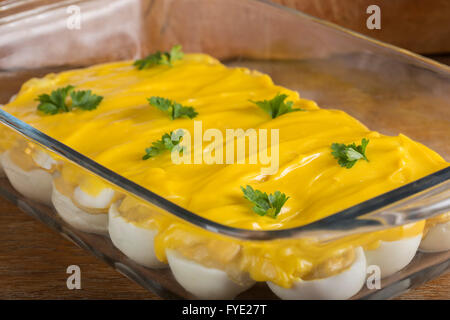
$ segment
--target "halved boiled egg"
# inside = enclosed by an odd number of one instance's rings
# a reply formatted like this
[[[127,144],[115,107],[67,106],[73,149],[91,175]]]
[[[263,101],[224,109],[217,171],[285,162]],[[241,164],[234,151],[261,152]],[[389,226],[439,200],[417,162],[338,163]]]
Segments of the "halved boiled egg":
[[[429,228],[428,232],[424,236],[420,244],[420,250],[426,252],[434,252],[445,251],[450,250],[450,221],[448,221],[443,223],[439,223]]]
[[[157,259],[154,248],[154,239],[158,231],[145,228],[138,227],[124,219],[117,208],[117,204],[113,203],[109,210],[109,225],[108,229],[111,240],[118,249],[128,257],[137,263],[146,267],[153,268],[162,268],[168,265]]]
[[[10,151],[6,151],[1,158],[2,165],[6,175],[13,187],[24,196],[28,198],[44,204],[51,205],[52,183],[52,174],[46,170],[38,168],[33,169],[29,171],[25,171],[12,160],[10,156]]]
[[[417,236],[394,241],[380,241],[379,247],[373,250],[365,250],[366,257],[368,266],[372,265],[379,266],[382,278],[389,276],[399,271],[408,265],[414,257],[418,249],[422,237],[422,233]]]
[[[0,178],[6,176],[3,167],[2,160],[1,160],[3,156],[5,153],[5,151],[0,151]],[[16,98],[17,94],[15,94],[9,99],[9,103],[11,103]],[[4,106],[0,104],[0,108]],[[5,128],[6,130],[10,130],[11,129],[6,129],[6,125]],[[0,126],[2,126],[1,123]],[[1,137],[2,139],[4,138],[2,137]]]
[[[108,217],[107,210],[114,196],[114,191],[110,189],[105,189],[95,196],[88,194],[78,187],[76,187],[73,193],[73,198],[79,205],[77,206],[72,199],[72,198],[60,192],[53,182],[52,190],[52,202],[57,212],[63,220],[75,228],[85,232],[100,234],[107,234],[108,230]],[[92,209],[92,211],[88,213],[87,209]]]
[[[182,256],[174,250],[166,250],[166,253],[170,268],[175,278],[184,289],[200,299],[232,299],[240,293],[250,288],[256,282],[248,277],[244,277],[242,283],[238,283],[229,278],[226,272],[215,268],[208,268],[194,261],[188,259]]]
[[[301,280],[297,281],[289,288],[284,288],[271,282],[267,282],[270,289],[279,297],[286,300],[336,300],[347,299],[358,293],[365,283],[366,275],[366,260],[363,248],[359,247],[355,249],[355,259],[351,265],[351,266],[337,274],[324,278],[305,281]]]
[[[2,161],[3,156],[5,152],[1,152],[0,155],[0,178],[5,177],[6,177],[5,170],[4,172]]]

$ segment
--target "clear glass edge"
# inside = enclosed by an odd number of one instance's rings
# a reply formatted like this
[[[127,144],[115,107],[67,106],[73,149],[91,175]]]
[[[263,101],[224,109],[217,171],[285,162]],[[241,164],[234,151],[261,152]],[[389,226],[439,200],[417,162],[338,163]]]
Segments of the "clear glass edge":
[[[247,0],[253,2],[260,3],[282,10],[286,11],[319,24],[333,30],[336,30],[349,36],[358,38],[364,41],[369,42],[374,46],[386,49],[412,61],[418,62],[426,67],[431,68],[436,71],[443,72],[450,77],[450,67],[434,60],[408,50],[376,39],[371,37],[346,28],[325,20],[315,17],[301,11],[267,0]],[[7,11],[12,6],[13,8],[23,6],[30,4],[38,3],[38,5],[13,14],[17,19],[16,21],[34,14],[38,11],[49,9],[50,10],[61,7],[61,5],[75,4],[78,3],[88,2],[91,0],[65,0],[58,3],[39,5],[39,0],[24,0],[16,3],[12,2],[5,2],[4,4],[0,4],[0,10]],[[6,16],[0,19],[0,24],[9,22],[6,18],[10,19],[12,16]]]
[[[310,15],[301,11],[267,0],[249,0],[251,1],[265,4],[297,15],[314,22],[322,25],[330,29],[336,30],[352,37],[355,37],[370,43],[375,46],[391,51],[409,60],[415,61],[427,67],[429,67],[436,71],[443,72],[448,76],[450,76],[450,66],[449,66],[408,50],[376,39],[371,37],[346,28],[333,23]]]
[[[0,122],[15,131],[53,152],[59,155],[118,187],[136,196],[141,199],[159,207],[184,221],[206,230],[244,240],[271,240],[287,238],[295,238],[307,236],[314,236],[323,241],[328,241],[352,234],[378,230],[422,220],[450,211],[450,166],[398,188],[306,225],[289,229],[271,230],[251,230],[231,227],[207,219],[179,206],[149,190],[131,181],[74,150],[66,145],[52,138],[28,124],[0,109]],[[411,210],[413,203],[428,197],[438,197],[435,201]]]
[[[312,223],[302,226],[288,229],[259,231],[235,228],[220,224],[197,215],[167,200],[112,171],[25,123],[4,111],[0,109],[0,122],[41,145],[49,150],[58,154],[122,189],[165,210],[183,220],[206,230],[245,240],[270,240],[313,235],[320,238],[321,234],[326,232],[326,236],[322,240],[332,240],[355,233],[380,230],[430,218],[450,210],[450,198],[445,196],[450,189],[450,167],[446,168],[403,186]],[[450,76],[450,67],[402,48],[391,45],[302,12],[267,0],[250,0],[292,13],[314,22],[367,42],[392,52],[403,58],[417,62],[426,67]],[[436,192],[441,195],[441,199],[429,206],[417,208],[414,212],[399,212],[403,202],[407,200],[409,204],[430,194],[435,196]],[[86,2],[86,0],[65,0],[63,4]],[[24,0],[20,5],[36,2],[32,0]],[[35,11],[34,7],[26,11]],[[393,208],[398,210],[384,210]]]
[[[183,299],[196,299],[187,293],[187,295],[176,292],[168,288],[159,282],[159,280],[149,276],[142,272],[143,267],[138,267],[130,263],[129,259],[122,259],[113,255],[107,250],[97,250],[91,243],[92,238],[84,239],[81,235],[87,234],[77,230],[66,224],[54,219],[45,212],[42,207],[37,206],[32,202],[29,203],[25,198],[19,195],[11,188],[4,188],[0,186],[0,195],[18,206],[23,211],[55,231],[81,248],[87,251],[107,264],[126,277],[153,293],[164,299],[178,300]],[[426,265],[425,267],[414,271],[403,270],[389,277],[382,280],[381,289],[362,290],[350,299],[355,300],[369,300],[392,299],[406,292],[440,276],[450,271],[450,259],[449,252],[437,252],[439,253],[418,252],[414,259],[406,269],[413,264],[421,263],[422,258],[439,255],[438,262]],[[244,294],[237,297],[238,300],[247,299],[256,299],[253,295],[249,296]],[[269,297],[265,296],[261,299],[277,299],[276,296]],[[102,236],[89,234],[89,236],[103,238]],[[249,290],[257,290],[261,288],[253,288]],[[118,251],[114,247],[113,250]]]

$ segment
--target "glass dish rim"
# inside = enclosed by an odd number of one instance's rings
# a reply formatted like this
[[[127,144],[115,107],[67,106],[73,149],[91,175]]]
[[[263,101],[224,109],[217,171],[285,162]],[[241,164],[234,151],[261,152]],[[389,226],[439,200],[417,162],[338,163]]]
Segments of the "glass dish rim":
[[[286,229],[260,230],[252,230],[232,227],[209,220],[186,209],[131,181],[58,141],[50,137],[19,119],[0,109],[0,122],[57,154],[137,197],[159,207],[188,223],[192,224],[205,230],[244,240],[273,240],[291,238],[302,236],[308,232],[318,232],[335,231],[337,227],[345,227],[346,231],[369,230],[376,230],[392,226],[397,226],[430,217],[434,214],[429,213],[426,217],[400,221],[386,220],[378,221],[371,219],[360,219],[365,215],[426,191],[450,180],[450,166],[390,191],[305,225]],[[369,42],[375,46],[380,47],[411,61],[419,62],[423,66],[450,77],[450,67],[404,49],[391,45],[302,12],[267,0],[246,0],[270,6],[286,11],[345,34],[351,37],[356,37]],[[67,0],[60,3],[68,4],[73,3],[87,2],[90,0]],[[31,0],[24,0],[22,4],[35,2]]]
[[[245,0],[266,5],[297,15],[326,27],[340,32],[349,36],[361,39],[371,43],[371,44],[391,51],[410,60],[413,60],[421,64],[440,72],[444,72],[448,76],[450,76],[450,67],[444,64],[411,51],[376,39],[366,35],[341,26],[329,21],[324,20],[298,10],[286,6],[282,4],[273,2],[269,0]],[[31,15],[37,10],[41,10],[44,8],[50,8],[50,10],[65,5],[94,1],[96,0],[63,0],[55,3],[45,4],[28,9]],[[6,11],[10,7],[18,7],[40,1],[38,0],[22,0],[15,3],[7,1],[0,5],[0,7],[6,7]],[[5,18],[0,18],[0,21]]]
[[[293,238],[297,238],[308,233],[312,233],[342,230],[336,227],[343,228],[347,231],[365,232],[371,230],[377,230],[391,226],[397,226],[424,219],[438,214],[429,214],[425,217],[418,217],[407,220],[408,221],[387,219],[388,220],[361,219],[362,217],[375,211],[384,208],[450,181],[450,166],[390,191],[305,225],[286,229],[258,230],[253,230],[231,227],[208,219],[194,213],[168,200],[109,169],[66,145],[47,135],[21,120],[0,109],[0,122],[6,126],[53,152],[57,154],[131,194],[164,210],[182,220],[208,231],[244,240],[273,240]]]
[[[341,26],[329,21],[324,20],[295,9],[282,5],[282,4],[273,2],[269,0],[246,0],[249,1],[261,3],[301,16],[306,19],[343,33],[348,35],[354,37],[370,42],[371,44],[391,51],[410,60],[416,61],[425,66],[431,68],[435,71],[443,72],[448,76],[450,76],[450,67],[444,64],[432,59],[413,52],[407,49],[402,48],[392,44],[381,41],[366,35]],[[87,1],[85,0],[77,0],[80,1]]]

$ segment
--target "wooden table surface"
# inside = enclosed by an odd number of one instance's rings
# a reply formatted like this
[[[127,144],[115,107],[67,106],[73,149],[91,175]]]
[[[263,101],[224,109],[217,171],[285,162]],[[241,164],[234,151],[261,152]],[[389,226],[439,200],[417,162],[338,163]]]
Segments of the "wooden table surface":
[[[16,206],[0,197],[0,299],[160,299],[159,297],[149,292],[117,272],[113,269],[46,226],[23,212]],[[399,297],[399,299],[450,299],[450,272],[436,279]],[[67,290],[66,282],[68,275],[65,271],[69,265],[78,265],[81,270],[81,290]]]

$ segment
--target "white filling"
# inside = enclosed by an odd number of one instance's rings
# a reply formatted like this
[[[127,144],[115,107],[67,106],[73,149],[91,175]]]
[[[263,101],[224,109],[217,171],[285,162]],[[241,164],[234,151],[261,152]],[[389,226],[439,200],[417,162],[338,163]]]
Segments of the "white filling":
[[[450,250],[450,220],[448,222],[437,224],[429,229],[427,233],[420,243],[420,250],[427,252],[434,252],[445,251]]]
[[[240,293],[251,287],[255,282],[250,279],[243,284],[239,284],[231,280],[225,272],[217,269],[204,267],[200,264],[185,258],[173,250],[166,250],[166,253],[171,270],[175,278],[183,288],[195,296],[200,299],[231,299]]]
[[[49,170],[52,169],[53,166],[57,164],[57,162],[46,152],[41,150],[37,150],[34,152],[32,152],[32,156],[33,160],[36,164],[42,168]]]
[[[44,204],[51,205],[52,183],[52,175],[46,171],[41,169],[35,169],[28,171],[23,170],[12,161],[9,155],[9,150],[2,155],[1,160],[5,173],[13,187],[24,196],[28,198]]]
[[[76,187],[74,191],[74,198],[77,203],[84,207],[96,209],[103,209],[108,208],[115,194],[114,190],[107,188],[102,189],[100,193],[94,196],[91,195],[83,191],[80,187]]]
[[[365,253],[367,261],[367,265],[374,265],[380,268],[382,278],[392,275],[405,267],[412,261],[416,253],[420,243],[422,235],[418,235],[418,236],[410,238],[387,242],[381,240],[380,246],[374,250],[366,250]]]
[[[336,300],[347,299],[358,293],[365,283],[366,275],[366,260],[362,247],[355,248],[356,258],[352,265],[347,269],[336,275],[321,279],[306,281],[298,281],[293,284],[291,288],[283,288],[271,282],[267,282],[270,289],[280,298],[286,300]]]
[[[109,224],[108,228],[110,237],[114,245],[123,253],[132,260],[141,265],[151,268],[162,268],[167,266],[166,264],[158,260],[155,254],[154,247],[154,238],[158,231],[138,227],[122,218],[119,212],[118,212],[116,204],[112,204],[109,210]]]
[[[52,198],[52,202],[57,212],[64,221],[75,228],[80,230],[86,232],[101,234],[107,234],[108,226],[108,215],[105,213],[95,214],[91,214],[84,211],[79,208],[74,204],[70,198],[62,194],[53,186]]]

